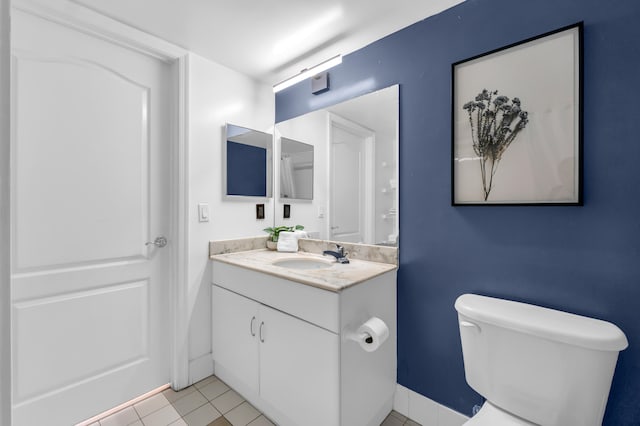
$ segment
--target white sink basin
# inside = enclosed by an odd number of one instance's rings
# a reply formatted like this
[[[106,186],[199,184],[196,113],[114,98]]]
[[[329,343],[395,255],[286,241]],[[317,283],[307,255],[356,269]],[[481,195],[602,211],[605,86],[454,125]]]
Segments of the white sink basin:
[[[285,259],[281,259],[273,262],[273,265],[285,268],[303,270],[308,270],[328,268],[332,266],[334,262],[326,260],[321,259],[305,258],[287,258]]]

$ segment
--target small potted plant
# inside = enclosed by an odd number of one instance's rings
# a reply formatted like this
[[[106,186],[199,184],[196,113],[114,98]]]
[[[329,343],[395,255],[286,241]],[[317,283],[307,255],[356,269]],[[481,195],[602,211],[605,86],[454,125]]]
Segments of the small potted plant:
[[[293,226],[287,226],[269,227],[264,229],[265,232],[269,233],[267,240],[267,247],[271,250],[277,250],[277,243],[280,232],[285,231],[292,232],[296,230],[303,230],[305,226],[299,225]]]

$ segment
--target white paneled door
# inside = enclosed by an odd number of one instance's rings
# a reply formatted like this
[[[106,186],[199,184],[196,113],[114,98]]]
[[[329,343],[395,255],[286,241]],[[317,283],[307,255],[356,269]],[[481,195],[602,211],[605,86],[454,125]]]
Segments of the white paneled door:
[[[12,19],[12,226],[12,320],[13,424],[18,425],[72,425],[164,384],[170,381],[169,284],[170,249],[146,244],[161,236],[169,237],[169,147],[172,129],[173,70],[170,64],[98,36],[15,10]]]

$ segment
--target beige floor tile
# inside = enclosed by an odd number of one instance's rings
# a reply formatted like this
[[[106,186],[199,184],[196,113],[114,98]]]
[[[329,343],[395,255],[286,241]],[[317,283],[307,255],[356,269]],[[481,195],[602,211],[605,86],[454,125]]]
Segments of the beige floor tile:
[[[188,426],[184,419],[181,418],[175,422],[172,423],[168,426]]]
[[[245,426],[255,419],[260,415],[260,412],[255,409],[252,405],[245,401],[245,402],[225,414],[225,416],[233,426]]]
[[[410,419],[409,419],[405,422],[405,426],[421,426],[421,424],[414,421]]]
[[[261,415],[256,419],[251,422],[248,426],[275,426],[275,424],[273,423],[263,415]]]
[[[144,426],[144,425],[141,420],[139,420],[129,425],[130,426]]]
[[[206,426],[215,420],[222,416],[211,404],[207,403],[207,404],[202,406],[183,417],[188,426]]]
[[[172,404],[178,413],[182,416],[184,416],[189,413],[209,402],[199,391],[195,391],[184,397],[176,401]]]
[[[229,411],[244,402],[244,398],[237,393],[233,390],[230,390],[211,401],[214,407],[223,414],[227,413]]]
[[[158,410],[153,412],[147,416],[143,417],[142,420],[144,426],[166,426],[180,419],[180,416],[176,410],[170,405],[166,405]]]
[[[140,419],[133,407],[128,407],[105,418],[100,420],[100,426],[126,426]]]
[[[169,402],[172,403],[196,391],[198,389],[194,386],[190,386],[177,392],[170,388],[163,391],[163,393]]]
[[[409,419],[407,417],[394,410],[392,410],[389,415],[393,416],[403,421],[404,422]]]
[[[222,417],[221,417],[216,420],[210,423],[206,426],[233,426],[226,418]]]
[[[141,419],[156,411],[170,404],[167,399],[162,393],[158,393],[140,402],[135,404],[134,407]]]
[[[220,380],[214,375],[213,375],[201,380],[193,385],[195,387],[198,389],[200,389],[213,382]]]
[[[223,381],[216,380],[203,387],[199,389],[202,394],[210,401],[216,398],[224,393],[230,389]]]
[[[380,426],[403,426],[405,422],[405,421],[398,418],[390,414],[385,419],[381,424]]]

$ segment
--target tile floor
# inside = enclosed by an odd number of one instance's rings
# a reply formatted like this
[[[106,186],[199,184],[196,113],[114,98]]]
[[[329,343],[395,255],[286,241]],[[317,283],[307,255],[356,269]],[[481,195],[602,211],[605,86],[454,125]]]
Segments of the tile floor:
[[[150,397],[96,422],[89,426],[274,426],[274,424],[238,394],[215,376],[211,376],[189,387],[178,392],[168,389]],[[419,424],[392,410],[390,415],[385,419],[381,426],[415,426]]]

